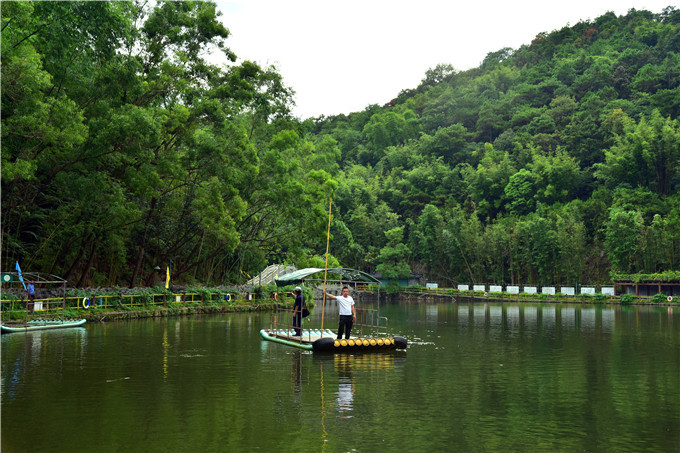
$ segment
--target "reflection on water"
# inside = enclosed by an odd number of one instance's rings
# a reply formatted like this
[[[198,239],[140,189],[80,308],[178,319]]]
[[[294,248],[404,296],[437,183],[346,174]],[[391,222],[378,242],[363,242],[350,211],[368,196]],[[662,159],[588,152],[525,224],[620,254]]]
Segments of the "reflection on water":
[[[524,317],[524,322],[525,326],[529,327],[533,330],[535,330],[537,322],[537,316],[538,310],[536,306],[525,306],[523,311]]]
[[[486,318],[486,313],[487,307],[488,306],[484,305],[473,306],[474,318],[474,324],[477,325],[484,325]]]
[[[506,306],[506,311],[507,323],[508,327],[514,330],[519,327],[520,317],[520,313],[519,306],[515,305]]]
[[[594,329],[595,327],[596,316],[596,312],[595,308],[583,308],[581,311],[581,329]]]
[[[468,322],[468,316],[470,308],[470,306],[466,305],[459,305],[457,309],[458,313],[458,324],[461,326],[467,326]]]
[[[383,353],[319,354],[261,340],[258,330],[269,325],[269,314],[250,313],[95,324],[77,329],[3,335],[1,361],[2,451],[60,452],[177,451],[436,451],[444,449],[455,451],[679,451],[680,427],[680,338],[679,307],[623,307],[550,304],[487,303],[380,306],[381,314],[389,318],[390,331],[408,338],[408,350]],[[40,413],[40,429],[33,429],[36,415]]]
[[[522,330],[534,332],[540,325],[542,329],[554,329],[559,324],[559,328],[571,330],[578,329],[584,331],[598,330],[611,332],[615,328],[616,320],[616,312],[614,308],[608,308],[587,306],[579,307],[560,305],[545,305],[541,306],[524,304],[517,305],[480,303],[473,305],[460,305],[455,308],[457,320],[456,324],[461,327],[472,325],[479,327],[484,326],[504,329],[510,332],[518,332]],[[427,309],[428,316],[433,310]]]
[[[490,325],[494,327],[500,327],[502,323],[503,319],[503,306],[489,306],[489,311]]]
[[[302,390],[302,352],[299,350],[294,350],[292,354],[291,363],[292,361],[292,369],[291,376],[293,387],[294,393],[299,394]]]
[[[542,324],[543,328],[547,328],[549,329],[554,328],[555,324],[556,316],[556,308],[553,306],[542,306],[541,309]]]
[[[3,334],[1,338],[2,344],[2,399],[14,400],[25,387],[27,383],[32,381],[33,375],[40,372],[41,362],[46,361],[52,372],[52,378],[58,381],[63,377],[64,366],[82,363],[87,352],[87,330],[82,327],[75,327],[61,330],[54,330],[34,331],[22,333]],[[76,352],[72,357],[71,352]]]
[[[575,327],[575,323],[576,315],[575,317],[576,309],[573,307],[561,307],[560,312],[560,319],[562,328],[571,328]]]
[[[168,341],[167,325],[163,330],[162,342],[163,360],[163,375],[165,381],[168,376],[168,353],[170,345]]]
[[[601,325],[603,330],[608,332],[612,332],[614,327],[615,321],[615,311],[612,307],[612,309],[603,309],[601,312],[601,318],[602,320]]]
[[[337,406],[341,416],[347,418],[352,417],[347,413],[352,410],[352,406],[354,395],[354,385],[351,376],[346,376],[340,375],[338,379]]]
[[[346,418],[350,418],[352,409],[355,389],[352,377],[353,356],[345,355],[335,355],[335,371],[337,372],[338,380],[338,388],[336,402],[337,409],[341,417]]]
[[[314,354],[313,360],[319,367],[322,392],[328,395],[323,401],[331,401],[336,414],[340,419],[352,418],[357,396],[357,379],[360,389],[371,389],[372,383],[379,382],[393,375],[396,370],[402,369],[406,362],[406,354],[401,351],[393,351],[384,353],[328,354]],[[315,385],[313,380],[307,383],[306,390]],[[324,407],[323,411],[327,414],[330,407]]]
[[[434,305],[429,305],[427,306],[426,307],[426,312],[427,320],[431,322],[436,322],[438,318],[438,310],[439,312],[438,306]]]

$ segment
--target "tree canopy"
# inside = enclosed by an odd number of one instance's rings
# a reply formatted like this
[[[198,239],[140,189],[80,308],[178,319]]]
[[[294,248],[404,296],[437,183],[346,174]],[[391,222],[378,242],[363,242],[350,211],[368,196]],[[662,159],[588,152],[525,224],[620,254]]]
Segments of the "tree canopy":
[[[300,120],[289,113],[295,96],[276,69],[238,58],[213,2],[25,2],[2,4],[2,265],[58,274],[77,285],[151,285],[161,278],[157,268],[170,266],[174,280],[212,284],[239,282],[273,262],[320,266],[325,251],[328,201],[333,196],[332,263],[400,279],[415,271],[443,284],[462,282],[531,283],[594,283],[608,281],[610,273],[680,271],[680,12],[671,6],[658,13],[632,9],[620,17],[613,13],[540,35],[520,48],[491,51],[480,66],[463,72],[446,63],[427,71],[419,87],[403,90],[393,101],[350,114]],[[223,65],[214,64],[210,54],[220,54]]]

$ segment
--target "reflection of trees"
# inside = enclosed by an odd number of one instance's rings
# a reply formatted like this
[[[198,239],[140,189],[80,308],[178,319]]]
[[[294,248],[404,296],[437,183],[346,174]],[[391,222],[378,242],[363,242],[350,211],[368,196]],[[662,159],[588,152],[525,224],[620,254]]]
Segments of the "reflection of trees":
[[[79,360],[86,356],[85,349],[87,342],[87,329],[80,327],[54,331],[40,331],[3,335],[2,342],[2,377],[3,399],[13,400],[17,397],[16,393],[25,382],[31,381],[31,375],[39,369],[40,362],[44,359],[50,364],[51,372],[51,379],[62,380],[64,372],[64,360],[72,361]],[[74,359],[69,352],[73,350],[77,351]]]

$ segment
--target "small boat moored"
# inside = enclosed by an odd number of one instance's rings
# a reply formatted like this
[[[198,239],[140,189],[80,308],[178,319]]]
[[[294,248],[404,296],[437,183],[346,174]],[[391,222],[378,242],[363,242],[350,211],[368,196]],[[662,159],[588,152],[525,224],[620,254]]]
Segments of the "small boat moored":
[[[17,272],[3,273],[2,289],[11,288],[27,290],[26,281],[29,285],[34,285],[34,291],[39,288],[52,287],[56,285],[61,286],[63,294],[63,298],[29,300],[12,298],[5,300],[0,300],[0,330],[2,334],[20,332],[26,332],[77,327],[85,324],[86,319],[74,319],[66,316],[66,287],[67,281],[60,277],[50,274],[31,272],[22,273],[17,261]]]
[[[56,329],[75,327],[83,325],[86,321],[85,319],[71,320],[52,320],[37,319],[26,322],[16,323],[3,323],[0,327],[2,333],[28,332],[37,330]]]

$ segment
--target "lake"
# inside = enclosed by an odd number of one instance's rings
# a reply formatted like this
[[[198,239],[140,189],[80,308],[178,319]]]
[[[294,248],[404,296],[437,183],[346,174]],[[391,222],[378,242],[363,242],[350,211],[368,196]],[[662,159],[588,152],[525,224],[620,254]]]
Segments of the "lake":
[[[242,313],[87,324],[79,329],[2,335],[1,438],[2,452],[96,452],[367,451],[631,451],[680,452],[680,307],[525,304],[422,304],[380,305],[380,314],[389,317],[389,332],[409,339],[408,350],[374,354],[333,355],[308,352],[261,340],[259,330],[269,326],[270,313]],[[337,328],[337,306],[327,305],[325,327]],[[318,326],[321,309],[312,314],[312,324]]]

